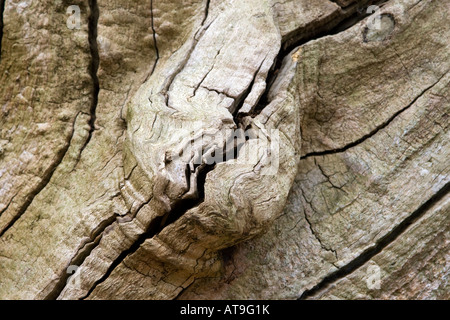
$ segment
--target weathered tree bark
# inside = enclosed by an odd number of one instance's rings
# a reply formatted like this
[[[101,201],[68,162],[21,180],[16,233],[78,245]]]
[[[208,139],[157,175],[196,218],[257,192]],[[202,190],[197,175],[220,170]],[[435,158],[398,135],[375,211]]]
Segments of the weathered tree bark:
[[[222,0],[160,0],[124,2],[96,0],[52,1],[2,1],[0,80],[0,299],[177,299],[449,299],[450,247],[449,145],[450,77],[450,0],[336,0]]]

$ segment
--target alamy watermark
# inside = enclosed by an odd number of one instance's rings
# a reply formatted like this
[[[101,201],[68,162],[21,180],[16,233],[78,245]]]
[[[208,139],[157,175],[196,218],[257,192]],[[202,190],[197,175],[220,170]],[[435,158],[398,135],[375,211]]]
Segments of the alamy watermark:
[[[369,266],[368,265],[366,272],[366,280],[367,288],[370,290],[379,290],[381,287],[381,269],[378,265],[374,264],[373,264]]]
[[[70,15],[67,19],[66,22],[67,27],[72,30],[75,29],[80,29],[81,27],[81,10],[79,6],[77,5],[72,5],[67,8],[66,13]]]
[[[76,289],[81,289],[81,273],[79,272],[77,272],[79,268],[79,266],[75,265],[71,265],[67,268],[66,273],[72,275],[67,279],[66,284]]]
[[[380,12],[381,8],[376,5],[372,5],[367,8],[366,13],[370,15],[366,24],[366,27],[371,30],[381,30],[381,16]]]
[[[379,31],[383,29],[383,25],[382,21],[383,17],[394,17],[392,16],[400,17],[405,15],[405,8],[400,4],[389,5],[389,10],[384,10],[379,6],[375,5],[371,5],[366,8],[364,13],[369,15],[364,27],[372,31]]]

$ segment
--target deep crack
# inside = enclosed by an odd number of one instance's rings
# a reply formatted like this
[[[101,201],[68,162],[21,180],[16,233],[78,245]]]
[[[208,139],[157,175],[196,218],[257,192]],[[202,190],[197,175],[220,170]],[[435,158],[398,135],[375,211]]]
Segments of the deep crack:
[[[93,231],[89,241],[82,245],[82,246],[77,252],[71,260],[68,265],[69,266],[73,265],[78,266],[82,265],[85,260],[96,247],[100,241],[106,228],[113,224],[116,220],[117,215],[113,215],[100,223],[96,230]],[[55,284],[53,289],[45,296],[44,300],[53,300],[57,299],[65,287],[68,279],[72,275],[67,272],[67,269],[64,269],[59,278],[58,282]]]
[[[210,2],[210,0],[206,0],[205,11],[204,17],[201,24],[203,26],[207,19],[209,14]]]
[[[324,278],[315,286],[309,290],[305,290],[299,298],[300,301],[312,297],[329,286],[352,273],[356,270],[361,267],[379,253],[403,234],[408,228],[410,226],[416,222],[439,201],[450,193],[450,182],[446,182],[448,183],[410,215],[379,240],[375,244],[364,251],[364,252],[341,268],[333,272]]]
[[[124,261],[126,257],[132,254],[137,251],[140,247],[147,239],[151,238],[159,232],[161,227],[161,222],[164,217],[160,216],[152,220],[148,227],[146,231],[139,236],[137,240],[133,243],[129,249],[122,251],[120,255],[115,259],[106,272],[99,280],[97,280],[84,297],[80,298],[81,301],[89,297],[94,290],[102,283],[106,280],[115,269],[118,265]],[[147,203],[143,205],[147,205]]]
[[[3,19],[5,4],[6,0],[0,0],[0,64],[2,59],[1,58],[2,54],[1,53],[2,47],[3,29],[4,24]]]
[[[184,199],[177,202],[166,215],[155,218],[144,233],[140,235],[130,248],[122,252],[119,256],[110,266],[105,274],[96,282],[82,299],[88,298],[95,288],[107,279],[118,265],[128,256],[137,251],[144,242],[158,234],[166,227],[176,221],[192,208],[197,206],[204,201],[204,188],[206,176],[215,167],[211,165],[200,169],[197,178],[197,185],[199,189],[199,196],[194,199]],[[283,59],[295,48],[309,41],[328,35],[337,33],[345,30],[353,26],[349,25],[344,29],[340,28],[340,23],[337,27],[326,33],[312,36],[294,44],[288,48],[280,50],[266,79],[267,86],[265,90],[261,95],[250,115],[255,116],[267,106],[269,102],[267,98],[268,93],[273,82],[277,76]],[[162,93],[165,96],[166,104],[169,108],[169,92],[172,84],[175,78],[184,68],[201,37],[206,31],[209,26],[204,26],[208,16],[210,0],[206,0],[205,13],[200,29],[196,33],[186,56],[170,77],[167,78]],[[258,75],[261,65],[254,75],[252,81],[244,92],[235,103],[235,109],[233,113],[235,124],[239,126],[241,118],[237,113],[245,99],[251,91],[255,78]],[[235,144],[233,157],[238,157],[240,146]],[[353,25],[362,20],[366,16],[354,22]],[[201,31],[200,38],[196,37]],[[152,24],[153,22],[153,12],[152,14]],[[224,154],[228,151],[223,150]]]
[[[74,169],[81,157],[82,153],[89,143],[95,130],[96,115],[96,111],[98,103],[99,92],[100,90],[99,79],[97,73],[99,68],[100,60],[98,48],[97,37],[98,22],[100,13],[98,5],[97,0],[89,0],[90,14],[88,18],[88,40],[90,49],[91,59],[89,69],[89,73],[91,77],[93,86],[92,93],[92,99],[90,109],[89,108],[90,118],[88,123],[89,125],[89,131],[88,136],[85,142],[81,148],[77,159]]]
[[[381,130],[385,128],[397,118],[401,114],[407,110],[411,107],[424,95],[440,82],[446,75],[450,71],[446,71],[436,82],[424,89],[419,95],[415,97],[411,103],[394,113],[391,117],[384,122],[377,126],[370,132],[355,141],[344,146],[344,147],[316,152],[312,152],[300,157],[301,160],[311,157],[317,156],[321,156],[340,153],[347,151],[347,150],[356,146],[362,143],[368,139],[374,136]]]
[[[153,35],[154,49],[155,49],[156,59],[150,74],[150,77],[154,72],[158,63],[160,57],[159,55],[159,51],[157,43],[155,27],[154,26],[154,19],[153,4],[153,0],[151,0],[150,4],[151,16],[151,27]]]
[[[169,212],[162,216],[157,217],[151,221],[146,231],[142,233],[129,249],[123,251],[113,262],[109,267],[106,273],[98,280],[94,284],[87,293],[81,300],[88,298],[95,288],[107,279],[118,265],[123,262],[126,258],[137,251],[145,241],[152,238],[160,233],[165,228],[179,219],[189,210],[201,204],[205,199],[204,187],[207,174],[215,168],[215,165],[207,165],[199,170],[197,177],[198,197],[194,198],[189,198],[180,200],[175,203]],[[142,207],[150,202],[150,199],[137,210],[138,212]],[[226,153],[225,148],[223,151],[224,157]],[[235,150],[234,154],[237,154],[238,150]]]
[[[281,48],[272,66],[266,79],[266,90],[264,91],[256,105],[250,113],[252,117],[257,115],[269,104],[268,95],[272,85],[277,77],[282,65],[283,59],[291,52],[295,49],[306,44],[311,41],[343,32],[349,29],[372,14],[365,12],[360,12],[357,8],[371,4],[380,6],[389,0],[369,0],[362,4],[356,4],[348,6],[354,8],[355,6],[353,13],[330,28],[324,27],[316,30],[307,36],[301,37],[295,41],[289,39],[281,44]]]

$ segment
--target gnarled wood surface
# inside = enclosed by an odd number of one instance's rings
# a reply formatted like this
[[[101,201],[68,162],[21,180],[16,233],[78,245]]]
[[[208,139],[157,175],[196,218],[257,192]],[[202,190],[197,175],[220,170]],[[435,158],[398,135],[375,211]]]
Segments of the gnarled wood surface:
[[[80,29],[67,28],[67,5],[61,1],[5,1],[3,13],[0,70],[1,74],[0,161],[0,299],[318,299],[448,299],[450,263],[449,245],[449,159],[450,1],[417,0],[363,1],[251,0],[162,0],[123,2],[96,0],[72,1],[81,11]]]

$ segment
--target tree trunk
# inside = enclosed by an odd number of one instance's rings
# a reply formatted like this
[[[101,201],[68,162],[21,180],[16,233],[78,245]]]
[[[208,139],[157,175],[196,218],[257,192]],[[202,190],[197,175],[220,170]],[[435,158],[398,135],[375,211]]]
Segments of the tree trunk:
[[[0,0],[2,13],[1,33],[0,202],[0,299],[446,299],[450,298],[448,279],[450,271],[449,237],[450,217],[449,177],[450,45],[450,0],[316,0],[152,0],[127,2],[98,0],[42,1]]]

